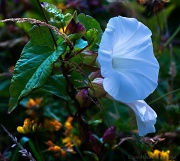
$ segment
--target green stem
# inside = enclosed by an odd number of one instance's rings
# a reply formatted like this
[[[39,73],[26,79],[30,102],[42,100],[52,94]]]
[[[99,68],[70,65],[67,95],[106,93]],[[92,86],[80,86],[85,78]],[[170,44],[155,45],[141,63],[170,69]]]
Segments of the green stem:
[[[174,38],[178,33],[180,30],[180,26],[179,26],[168,40],[165,42],[164,47],[166,47]]]
[[[175,90],[174,90],[163,95],[157,98],[150,102],[148,102],[149,105],[167,96],[173,93],[175,93],[179,91],[180,91],[180,88],[179,88]]]

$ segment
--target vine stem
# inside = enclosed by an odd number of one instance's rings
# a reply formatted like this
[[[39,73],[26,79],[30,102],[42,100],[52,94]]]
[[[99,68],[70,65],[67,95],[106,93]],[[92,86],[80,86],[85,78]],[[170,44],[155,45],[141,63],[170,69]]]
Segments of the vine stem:
[[[38,4],[40,8],[44,18],[47,24],[49,24],[48,20],[44,11],[39,0],[37,0]],[[56,47],[57,49],[57,44],[54,36],[51,29],[49,27],[49,31],[53,40],[54,44]]]
[[[62,37],[71,49],[75,48],[74,47],[73,44],[70,40],[68,36],[65,34],[60,32],[58,28],[49,24],[47,24],[47,23],[36,19],[30,18],[10,18],[8,19],[0,20],[0,22],[13,22],[22,23],[27,22],[31,24],[34,24],[40,26],[44,26],[49,28],[55,31],[55,34],[56,32],[59,36],[63,36]]]

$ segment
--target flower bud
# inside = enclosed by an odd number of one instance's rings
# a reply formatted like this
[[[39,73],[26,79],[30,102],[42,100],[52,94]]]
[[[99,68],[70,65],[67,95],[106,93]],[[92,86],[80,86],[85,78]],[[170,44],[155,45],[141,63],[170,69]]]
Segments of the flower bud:
[[[95,135],[90,132],[89,137],[89,144],[90,144],[93,151],[94,152],[98,155],[100,154],[101,150],[101,144],[100,143],[95,136]]]
[[[103,136],[102,140],[103,138],[103,142],[111,145],[115,142],[116,138],[116,129],[113,125],[112,127],[110,127],[104,132]]]
[[[72,19],[66,28],[65,33],[66,35],[75,34],[73,33],[78,33],[85,34],[85,32],[86,30],[84,26],[79,22],[76,23],[74,19],[72,17]]]
[[[84,50],[82,53],[83,59],[83,63],[89,66],[93,66],[91,65],[95,64],[97,56],[97,53],[94,52],[89,50]]]
[[[88,78],[90,79],[88,80],[92,80],[91,81],[95,79],[96,78],[100,78],[101,76],[102,78],[101,73],[99,69],[98,71],[94,72],[91,73]]]
[[[72,34],[76,25],[76,23],[74,19],[72,19],[66,28],[65,33],[67,35],[68,35]]]
[[[103,78],[96,78],[91,82],[91,86],[93,86],[89,89],[89,93],[91,96],[99,98],[99,97],[103,97],[107,94],[103,87]]]
[[[88,96],[88,90],[87,89],[83,89],[77,93],[76,98],[79,103],[81,107],[86,107],[91,104],[89,103],[91,102]]]
[[[78,33],[85,34],[86,29],[85,28],[80,22],[78,22],[75,27],[73,33]]]

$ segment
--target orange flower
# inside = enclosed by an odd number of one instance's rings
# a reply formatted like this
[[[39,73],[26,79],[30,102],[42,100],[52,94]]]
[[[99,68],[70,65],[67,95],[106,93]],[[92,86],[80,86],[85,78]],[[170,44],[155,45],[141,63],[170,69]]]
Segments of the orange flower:
[[[31,97],[26,105],[27,108],[38,107],[39,107],[40,104],[43,99],[44,98],[37,98],[33,99]]]
[[[54,155],[57,157],[61,157],[59,156],[65,157],[66,155],[66,151],[59,146],[54,144],[52,141],[49,140],[45,143],[49,146],[48,150],[54,152]]]
[[[45,143],[50,147],[52,147],[54,145],[52,141],[50,140],[49,140]]]
[[[36,98],[34,99],[30,98],[26,105],[26,107],[29,109],[25,112],[28,112],[26,113],[32,117],[36,117],[38,108],[39,108],[40,104],[43,99],[44,98]]]
[[[64,158],[66,155],[66,151],[62,149],[61,152],[61,154]]]
[[[52,132],[55,131],[57,131],[61,129],[62,125],[58,120],[53,120],[45,119],[44,124],[45,128]]]

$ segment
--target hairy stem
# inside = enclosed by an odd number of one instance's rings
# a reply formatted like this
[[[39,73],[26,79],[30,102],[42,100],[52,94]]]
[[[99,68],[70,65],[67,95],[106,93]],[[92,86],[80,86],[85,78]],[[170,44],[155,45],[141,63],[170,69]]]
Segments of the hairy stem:
[[[70,48],[71,49],[75,48],[74,47],[73,44],[70,40],[66,34],[60,32],[58,28],[49,24],[47,24],[47,23],[36,19],[30,18],[10,18],[8,19],[0,20],[0,22],[13,22],[22,23],[27,22],[31,24],[35,24],[36,25],[48,27],[50,29],[51,29],[60,36],[62,36],[62,37],[68,45]]]

